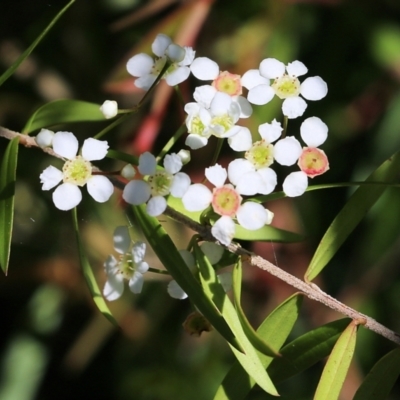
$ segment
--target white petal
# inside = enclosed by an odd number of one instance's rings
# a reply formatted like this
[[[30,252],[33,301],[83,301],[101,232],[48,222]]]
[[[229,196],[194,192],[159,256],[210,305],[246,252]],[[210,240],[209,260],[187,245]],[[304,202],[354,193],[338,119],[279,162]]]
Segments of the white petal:
[[[165,198],[161,196],[155,196],[150,198],[151,199],[147,202],[146,209],[147,213],[151,216],[156,217],[162,214],[165,210],[167,206],[167,203]]]
[[[134,85],[139,88],[147,91],[152,86],[155,81],[157,77],[156,75],[150,74],[141,77],[135,80]]]
[[[260,64],[259,71],[260,69],[260,74],[264,77],[270,79],[274,79],[282,76],[285,72],[285,65],[281,62],[273,58],[268,58],[263,60]]]
[[[217,92],[217,91],[213,86],[209,85],[203,85],[196,88],[194,92],[193,97],[199,104],[205,108],[209,108],[211,104],[211,102]],[[185,110],[186,112],[186,107]]]
[[[135,264],[138,264],[142,262],[145,256],[146,250],[146,243],[142,242],[139,241],[134,244],[132,248],[132,254],[133,260]]]
[[[310,77],[305,80],[301,85],[300,92],[302,96],[309,100],[315,101],[321,99],[325,97],[328,91],[326,82],[318,76]]]
[[[242,96],[239,96],[233,100],[239,105],[240,109],[240,118],[247,118],[251,116],[253,111],[252,107],[250,103],[247,99]]]
[[[233,282],[232,272],[225,272],[217,275],[217,277],[219,281],[225,292],[231,291]]]
[[[205,169],[205,175],[206,177],[214,186],[219,187],[223,186],[227,178],[227,173],[226,169],[222,167],[218,164],[216,164],[213,166]]]
[[[271,143],[278,139],[281,135],[283,129],[280,123],[275,120],[277,119],[275,119],[270,123],[266,123],[259,125],[259,127],[258,131],[261,137],[269,143]]]
[[[244,195],[248,195],[250,196],[259,193],[261,194],[266,191],[266,185],[263,180],[261,175],[254,171],[249,171],[241,176],[236,186],[236,190],[239,194]]]
[[[258,174],[260,174],[265,184],[265,190],[263,191],[259,191],[260,194],[266,195],[272,192],[275,188],[277,184],[277,175],[275,171],[271,168],[262,168],[257,170]]]
[[[139,172],[143,175],[151,175],[155,174],[156,170],[157,162],[155,156],[148,152],[144,152],[146,153],[141,154],[139,158],[139,163],[138,168]]]
[[[190,66],[193,61],[195,56],[195,52],[192,47],[184,46],[185,52],[185,56],[183,60],[179,63],[179,65],[184,66]]]
[[[195,150],[203,147],[206,146],[208,142],[208,138],[207,137],[203,137],[196,134],[189,134],[185,141],[185,144],[193,150]]]
[[[53,149],[56,153],[65,158],[70,159],[74,158],[76,156],[78,149],[78,141],[73,133],[69,132],[60,131],[55,134],[53,138]]]
[[[171,174],[175,174],[181,170],[182,166],[182,161],[180,157],[176,154],[174,153],[170,155],[168,154],[165,156],[163,164],[166,171],[167,172]]]
[[[104,158],[107,154],[108,148],[109,148],[108,143],[107,141],[101,141],[93,138],[89,138],[84,141],[84,143],[82,149],[82,154],[83,158],[89,161],[100,160]]]
[[[288,64],[286,68],[287,71],[289,75],[298,77],[299,76],[306,74],[308,71],[308,70],[304,64],[302,62],[298,61],[294,61],[294,62]]]
[[[206,57],[197,57],[192,63],[190,68],[193,74],[197,79],[202,80],[213,80],[218,77],[219,71],[219,67],[217,63],[210,59]]]
[[[153,58],[146,54],[142,53],[134,56],[128,60],[127,65],[127,70],[129,74],[135,77],[141,77],[150,74],[152,68],[154,64]]]
[[[129,288],[132,293],[137,294],[141,293],[144,281],[144,278],[142,274],[138,272],[135,271],[133,275],[129,281]]]
[[[221,260],[224,250],[224,248],[217,244],[212,242],[203,242],[200,246],[200,247],[203,252],[207,257],[209,261],[212,265],[216,264]]]
[[[150,188],[147,182],[140,180],[133,180],[128,183],[125,187],[123,191],[123,198],[127,203],[135,205],[139,205],[147,202],[150,197]]]
[[[188,164],[191,160],[191,156],[190,151],[185,149],[181,149],[177,154],[180,158],[182,162],[183,166],[184,165]]]
[[[320,118],[316,117],[310,117],[303,121],[300,128],[301,136],[303,140],[308,146],[313,147],[318,147],[326,141],[328,134],[328,127]]]
[[[248,97],[247,97],[250,103],[258,105],[262,105],[266,104],[271,101],[275,94],[275,92],[271,86],[264,84],[256,86],[249,90]]]
[[[99,175],[94,175],[88,180],[87,185],[87,190],[94,200],[100,203],[103,203],[109,200],[114,191],[114,187],[110,180],[107,177]]]
[[[288,197],[294,197],[302,195],[308,187],[308,179],[305,173],[301,171],[297,171],[292,173],[287,176],[283,183],[283,190]]]
[[[108,274],[108,279],[105,284],[103,291],[104,296],[108,301],[112,301],[116,300],[121,297],[122,293],[123,295],[124,287],[123,276],[120,274],[110,273],[112,274]],[[107,264],[107,260],[106,262],[105,266]]]
[[[59,182],[60,183],[63,178],[63,172],[53,166],[48,166],[40,175],[40,183],[42,183],[42,190],[49,190],[56,186]]]
[[[173,63],[177,63],[181,62],[185,58],[185,54],[186,52],[184,48],[174,43],[171,43],[167,48],[165,52],[165,54]],[[188,71],[189,75],[190,71]]]
[[[136,264],[136,271],[142,274],[146,273],[149,269],[149,266],[147,262],[140,262]]]
[[[188,189],[182,198],[183,206],[189,211],[201,211],[207,208],[210,204],[212,200],[212,192],[205,186],[201,184],[192,184]]]
[[[235,225],[233,221],[230,217],[226,216],[222,216],[213,226],[211,230],[212,235],[221,243],[227,246],[231,243],[232,238],[234,237],[235,231]]]
[[[228,140],[229,145],[233,150],[238,152],[245,151],[249,150],[251,148],[252,144],[252,137],[251,133],[249,129],[245,127],[238,127],[240,128],[238,132],[233,136],[229,137]]]
[[[256,230],[261,228],[270,221],[270,216],[265,208],[261,204],[249,201],[241,205],[237,213],[237,218],[240,225],[249,230]]]
[[[176,69],[168,74],[165,79],[168,85],[170,86],[174,86],[179,84],[183,82],[187,79],[190,74],[190,72],[189,67],[183,66],[181,66]]]
[[[210,105],[211,113],[216,116],[227,114],[232,103],[232,98],[228,94],[221,92],[217,92],[214,97]],[[238,114],[241,111],[239,110]]]
[[[307,103],[300,97],[291,97],[284,100],[282,106],[282,110],[284,115],[288,117],[290,119],[296,118],[303,115],[304,112],[307,107]]]
[[[168,294],[172,297],[172,298],[182,300],[187,298],[188,296],[178,284],[175,280],[173,280],[168,284],[167,289]]]
[[[117,269],[118,263],[114,256],[113,255],[109,255],[106,260],[104,264],[105,271],[107,275],[108,276],[115,275],[116,272],[118,272],[118,267]]]
[[[249,90],[256,86],[261,85],[268,85],[270,84],[270,80],[260,75],[260,71],[257,69],[253,69],[248,71],[242,76],[241,81],[242,86],[243,86]]]
[[[41,129],[41,130],[35,138],[35,140],[39,147],[43,148],[47,147],[51,147],[52,145],[53,140],[54,136],[54,132],[47,129]]]
[[[298,159],[302,151],[302,148],[298,140],[293,137],[287,137],[280,140],[275,144],[274,149],[274,157],[277,162],[282,165],[286,166],[290,166],[294,164]]]
[[[168,36],[164,34],[158,34],[152,44],[152,49],[153,53],[159,57],[163,56],[166,51],[168,47],[172,42],[171,38]]]
[[[229,129],[225,132],[219,135],[218,136],[222,138],[230,138],[235,136],[241,131],[243,127],[235,125]],[[212,127],[215,127],[213,124]]]
[[[129,230],[127,226],[120,226],[116,228],[115,228],[113,236],[114,248],[119,254],[123,254],[127,253],[131,244],[131,238],[129,234]]]
[[[77,186],[70,183],[64,183],[57,187],[52,196],[54,204],[59,209],[65,211],[69,210],[73,208],[79,204],[82,199],[82,195],[80,190]]]
[[[171,185],[170,190],[171,195],[178,198],[182,198],[183,196],[186,192],[189,187],[191,182],[190,177],[185,173],[180,173],[182,172],[175,174]]]
[[[104,101],[104,102],[100,108],[100,110],[103,114],[106,119],[109,119],[115,117],[118,113],[118,104],[116,101],[110,100],[109,100]]]
[[[229,180],[232,184],[237,185],[238,182],[242,176],[248,172],[249,172],[255,171],[254,165],[249,161],[246,159],[242,158],[238,158],[229,163],[228,168],[228,174]]]

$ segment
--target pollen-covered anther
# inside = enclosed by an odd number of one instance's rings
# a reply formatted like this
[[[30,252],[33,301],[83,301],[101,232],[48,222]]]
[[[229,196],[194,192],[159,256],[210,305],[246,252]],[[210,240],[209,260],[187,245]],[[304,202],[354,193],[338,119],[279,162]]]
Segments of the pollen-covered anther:
[[[173,175],[168,173],[164,171],[161,171],[157,172],[153,175],[149,176],[148,183],[150,186],[150,188],[152,196],[165,196],[169,194],[173,178]]]
[[[242,198],[232,185],[228,184],[221,187],[215,188],[213,192],[213,196],[212,203],[213,208],[216,213],[222,216],[234,217],[241,204]]]
[[[268,167],[273,163],[274,159],[274,146],[266,141],[262,140],[254,143],[250,149],[245,153],[245,158],[252,163],[255,167],[257,169]]]
[[[76,156],[74,159],[66,161],[63,167],[63,183],[71,183],[78,186],[84,186],[91,177],[92,175],[92,166],[90,162],[86,160],[81,156]]]
[[[277,78],[271,86],[275,91],[276,94],[279,98],[284,99],[291,97],[297,97],[300,93],[300,82],[297,77],[291,76],[286,74],[278,78]]]
[[[322,174],[329,170],[329,164],[328,159],[324,151],[318,148],[304,147],[302,153],[300,156],[298,161],[298,165],[303,172],[309,177],[312,178]]]
[[[218,91],[223,92],[231,96],[238,96],[242,94],[241,76],[236,74],[229,73],[228,71],[222,71],[218,76],[212,83],[212,86],[216,88]]]
[[[232,118],[227,114],[223,115],[222,115],[214,117],[211,121],[211,125],[218,126],[222,127],[224,131],[223,133],[227,132],[228,130],[232,128],[234,124]]]

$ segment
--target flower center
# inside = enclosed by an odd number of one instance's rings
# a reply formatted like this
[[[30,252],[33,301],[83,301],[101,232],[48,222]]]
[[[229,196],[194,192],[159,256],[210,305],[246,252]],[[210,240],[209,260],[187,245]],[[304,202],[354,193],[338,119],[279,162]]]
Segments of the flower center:
[[[92,166],[90,162],[86,160],[81,156],[76,156],[74,159],[66,161],[63,167],[63,182],[67,183],[71,183],[78,186],[84,186],[92,175]]]
[[[163,57],[157,58],[151,70],[151,75],[155,75],[158,76],[165,65],[168,57],[164,56]]]
[[[157,172],[153,175],[149,176],[148,181],[149,186],[150,184],[151,194],[153,196],[165,196],[169,194],[173,178],[173,175],[168,173],[164,171],[160,171],[158,172]]]
[[[299,95],[300,91],[300,83],[297,77],[291,76],[285,74],[281,77],[277,78],[271,86],[274,89],[277,96],[282,99],[285,99],[289,97],[294,97]]]
[[[257,170],[264,167],[268,167],[272,164],[274,160],[273,153],[274,146],[272,144],[268,143],[264,140],[262,140],[254,143],[252,147],[245,153],[245,158],[249,161],[254,165]]]
[[[218,137],[220,137],[226,132],[230,129],[231,129],[234,124],[232,118],[227,114],[223,114],[225,115],[215,116],[211,121],[211,123],[214,134]]]
[[[309,177],[312,178],[316,176],[320,175],[326,172],[329,168],[329,164],[328,159],[324,151],[317,148],[304,147],[302,153],[300,156],[298,161],[298,165],[303,172]]]
[[[227,71],[222,71],[219,75],[212,83],[212,86],[216,88],[218,91],[223,92],[231,96],[236,96],[242,94],[242,90],[241,79],[240,75],[232,74]]]
[[[195,134],[202,135],[205,129],[205,126],[201,120],[199,116],[196,116],[192,118],[189,125],[190,125],[189,130],[188,128],[189,133]]]
[[[232,185],[228,184],[218,188],[214,188],[213,195],[212,204],[214,211],[218,214],[222,216],[227,216],[234,217],[241,203],[242,198],[235,190]]]
[[[125,279],[129,280],[133,275],[134,271],[133,262],[130,254],[120,255],[120,260],[117,267],[119,272],[124,278]]]

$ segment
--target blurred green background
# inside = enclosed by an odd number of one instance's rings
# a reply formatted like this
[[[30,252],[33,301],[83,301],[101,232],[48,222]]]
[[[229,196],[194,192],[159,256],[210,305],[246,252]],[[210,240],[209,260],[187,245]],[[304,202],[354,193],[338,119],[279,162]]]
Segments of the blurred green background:
[[[217,61],[223,70],[241,74],[267,57],[275,57],[286,63],[300,59],[309,69],[308,76],[320,75],[328,83],[328,97],[318,102],[310,102],[304,117],[318,116],[329,125],[329,140],[322,146],[330,159],[330,172],[315,179],[315,183],[332,183],[363,180],[400,146],[400,2],[396,0],[367,1],[363,0],[177,1],[100,0],[96,1],[77,1],[56,25],[32,55],[0,89],[0,125],[19,132],[31,114],[46,102],[61,98],[73,98],[101,104],[106,99],[117,99],[121,108],[132,107],[144,94],[135,89],[125,70],[125,61],[136,52],[147,51],[157,32],[171,34],[180,44],[194,46],[198,56],[207,56]],[[57,165],[57,161],[36,150],[21,148],[18,169],[15,222],[9,275],[0,277],[0,400],[45,399],[210,400],[234,359],[228,347],[216,333],[205,333],[199,339],[184,332],[182,324],[192,310],[188,301],[173,301],[166,292],[167,279],[148,273],[142,295],[134,296],[127,290],[122,299],[109,305],[120,324],[120,329],[113,328],[94,306],[79,267],[70,214],[59,211],[53,206],[49,192],[42,192],[38,174],[50,164]],[[316,282],[327,292],[396,331],[400,331],[400,195],[399,189],[388,189]],[[344,188],[310,192],[299,198],[276,201],[268,205],[275,213],[274,226],[306,234],[307,242],[294,244],[257,243],[252,249],[296,276],[302,277],[321,237],[353,189]],[[149,149],[159,150],[183,121],[184,115],[172,91],[162,85],[138,113],[105,137],[113,147],[134,154]],[[4,71],[37,36],[66,3],[58,0],[3,0],[0,5],[0,72]],[[82,233],[99,285],[104,285],[103,261],[112,250],[112,232],[116,226],[126,223],[119,192],[110,203],[98,205],[86,196],[78,211]],[[250,320],[256,326],[294,290],[259,270],[247,268],[244,275],[243,304]],[[361,328],[355,358],[341,395],[342,400],[350,399],[372,365],[394,346],[389,341]],[[323,367],[322,363],[278,387],[283,399],[311,399]],[[319,304],[306,300],[292,338],[322,324],[341,317]],[[242,121],[255,131],[260,123],[280,118],[280,101],[273,101],[269,106],[256,108],[251,120]],[[80,141],[99,132],[106,125],[95,123],[55,127],[74,132]],[[195,177],[210,160],[210,148],[192,154],[197,170],[189,170]],[[191,234],[176,225],[169,225],[178,249],[186,246]],[[196,82],[192,79],[182,85],[183,97],[189,102]],[[247,398],[253,400],[272,398],[256,388]],[[289,122],[289,134],[297,134],[301,119]],[[100,167],[114,170],[121,165],[107,159]],[[400,387],[398,383],[389,399],[400,399]],[[158,268],[158,261],[150,254],[148,263]],[[4,151],[7,141],[0,138],[0,156]],[[225,161],[233,155],[224,147]]]

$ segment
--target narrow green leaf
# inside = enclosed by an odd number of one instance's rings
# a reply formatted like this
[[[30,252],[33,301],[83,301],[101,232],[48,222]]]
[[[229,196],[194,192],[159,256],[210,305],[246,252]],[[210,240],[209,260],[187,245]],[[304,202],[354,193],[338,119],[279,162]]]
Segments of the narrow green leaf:
[[[157,219],[148,215],[144,206],[133,206],[133,212],[146,238],[163,265],[180,286],[188,295],[190,299],[204,316],[225,339],[239,352],[244,351],[220,312],[209,298],[204,294],[201,286],[189,270],[176,247]]]
[[[400,373],[400,348],[396,348],[380,359],[373,367],[364,380],[354,396],[353,400],[386,400]]]
[[[115,150],[109,149],[106,157],[126,162],[137,166],[138,164],[138,157],[125,153]]]
[[[274,382],[281,382],[301,372],[310,367],[330,354],[337,340],[343,331],[349,324],[351,319],[345,318],[324,325],[305,334],[284,346],[280,351],[282,357],[273,359],[268,370]]]
[[[298,317],[303,297],[301,294],[294,294],[274,310],[263,322],[257,330],[257,333],[277,351],[279,350],[289,335]],[[245,398],[251,389],[256,383],[254,379],[248,375],[239,362],[236,362],[225,377],[213,400],[241,400]],[[265,369],[273,362],[282,358],[274,358],[259,354],[259,357]],[[271,374],[269,375],[274,380]]]
[[[235,264],[233,272],[233,291],[236,311],[244,331],[249,340],[253,344],[254,348],[263,354],[272,357],[276,357],[280,354],[274,350],[254,329],[249,322],[241,306],[240,297],[242,277],[242,272],[241,259]]]
[[[76,237],[81,268],[94,302],[98,308],[101,313],[114,325],[118,326],[118,324],[113,316],[106,303],[99,288],[95,278],[94,274],[85,254],[80,236],[77,215],[77,211],[75,207],[72,211],[73,221]]]
[[[358,324],[353,320],[338,339],[325,366],[314,397],[314,400],[336,400],[338,399],[354,353],[356,341],[357,330]]]
[[[7,146],[0,168],[0,266],[7,276],[10,252],[13,224],[14,210],[15,187],[16,177],[16,171],[18,155],[18,149],[19,139],[14,137]]]
[[[0,77],[0,86],[13,74],[18,67],[31,53],[58,20],[76,0],[71,0],[56,16],[44,30],[35,40],[20,56],[12,65],[12,66],[5,71]]]
[[[377,186],[362,186],[357,189],[336,217],[324,235],[305,274],[305,279],[309,281],[313,280],[323,269],[332,258],[350,234],[361,221],[368,211],[375,203],[384,192],[386,188],[385,186],[375,185]],[[400,165],[400,152],[397,152],[369,176],[366,181],[381,182],[391,183],[396,181]]]
[[[22,131],[22,133],[28,134],[36,130],[43,128],[49,128],[55,125],[63,123],[68,123],[92,121],[102,121],[106,120],[103,114],[101,113],[99,104],[82,101],[69,99],[61,99],[46,104],[41,107],[30,117]]]
[[[243,368],[249,376],[253,378],[258,385],[269,394],[279,396],[263,365],[256,351],[243,330],[235,309],[231,301],[225,292],[222,286],[219,282],[215,271],[205,255],[201,250],[197,244],[194,244],[194,254],[200,273],[200,279],[205,293],[218,308],[221,312],[230,327],[244,350],[244,352],[239,352],[231,346],[232,351]]]

